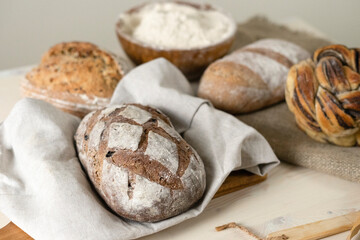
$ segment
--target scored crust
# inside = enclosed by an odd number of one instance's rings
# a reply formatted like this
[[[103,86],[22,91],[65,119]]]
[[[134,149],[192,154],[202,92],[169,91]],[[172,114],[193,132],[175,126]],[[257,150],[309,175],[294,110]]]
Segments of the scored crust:
[[[214,106],[218,108],[234,114],[246,113],[257,110],[276,103],[284,99],[284,87],[288,70],[294,64],[310,56],[308,52],[300,47],[289,42],[277,39],[263,39],[238,50],[211,64],[206,70],[202,76],[198,91],[199,96],[210,100]]]
[[[80,160],[95,188],[109,206],[119,215],[132,220],[154,222],[176,215],[186,210],[202,196],[205,188],[205,172],[203,164],[199,156],[181,137],[175,130],[168,118],[156,109],[138,104],[127,104],[119,106],[114,106],[93,112],[85,117],[78,128],[75,138]]]
[[[117,84],[125,74],[126,68],[123,67],[124,63],[120,63],[117,57],[99,48],[93,44],[85,42],[68,42],[55,45],[46,52],[42,58],[41,63],[27,74],[21,84],[22,92],[22,96],[37,98],[47,101],[64,110],[79,116],[83,116],[90,111],[101,108],[107,105]]]
[[[212,64],[205,72],[203,76],[205,80],[200,83],[198,95],[200,98],[210,99],[212,103],[216,108],[224,110],[231,113],[248,112],[254,108],[258,108],[264,105],[264,99],[271,99],[271,95],[268,88],[259,75],[244,66],[240,67],[234,62],[227,62],[219,61]],[[242,81],[242,79],[252,79],[252,81]],[[270,100],[265,105],[271,104]],[[243,100],[239,101],[240,95]]]

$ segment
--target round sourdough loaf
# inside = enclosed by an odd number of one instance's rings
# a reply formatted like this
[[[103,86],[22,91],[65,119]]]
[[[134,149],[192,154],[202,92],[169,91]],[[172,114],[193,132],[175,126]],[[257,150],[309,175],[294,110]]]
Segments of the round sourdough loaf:
[[[83,119],[75,135],[75,139],[80,160],[97,191],[112,210],[121,216],[135,221],[152,222],[159,221],[176,215],[186,210],[202,197],[205,189],[205,172],[203,162],[195,151],[176,131],[167,117],[159,111],[153,108],[136,104],[124,104],[126,105],[114,106],[92,112]]]
[[[81,117],[94,110],[105,107],[109,102],[115,88],[117,84],[127,71],[130,66],[124,60],[110,53],[99,48],[93,44],[85,42],[66,42],[55,45],[46,52],[42,58],[41,63],[26,75],[21,84],[22,96],[36,98],[47,101],[59,108],[65,111]]]

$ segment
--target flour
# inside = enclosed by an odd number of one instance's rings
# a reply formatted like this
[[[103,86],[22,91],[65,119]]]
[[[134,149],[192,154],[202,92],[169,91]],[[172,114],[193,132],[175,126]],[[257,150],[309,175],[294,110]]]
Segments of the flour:
[[[263,55],[256,53],[249,52],[243,51],[238,52],[234,53],[225,57],[219,61],[224,61],[233,62],[239,65],[245,66],[261,77],[261,78],[268,88],[271,93],[276,96],[280,94],[284,95],[284,85],[286,81],[286,77],[289,69],[282,64],[273,59]]]
[[[104,130],[105,124],[104,122],[97,122],[94,126],[91,132],[90,131],[89,142],[89,147],[97,151],[101,140],[101,134]]]
[[[153,132],[154,131],[150,131],[148,135],[148,143],[147,148],[145,152],[145,155],[149,156],[152,161],[158,161],[168,169],[172,172],[170,173],[176,174],[177,169],[179,164],[179,160],[177,145],[173,142],[168,139],[163,137],[158,134]]]
[[[138,145],[140,141],[143,130],[142,126],[133,125],[128,123],[123,123],[115,122],[110,125],[110,128],[108,146],[109,148],[113,148],[126,149],[130,150],[135,151],[138,149]]]
[[[120,115],[128,119],[130,119],[138,123],[139,124],[143,124],[149,120],[152,116],[152,114],[147,111],[141,109],[137,107],[132,105],[128,105],[119,115]]]
[[[199,9],[183,4],[179,4],[171,2],[158,2],[145,5],[138,11],[120,15],[120,20],[124,23],[123,30],[125,33],[131,36],[136,40],[144,44],[161,49],[188,49],[206,47],[220,42],[228,38],[233,35],[236,29],[236,24],[232,19],[219,11],[215,10],[209,10]]]
[[[158,121],[158,127],[162,128],[166,132],[171,136],[175,138],[180,141],[181,138],[178,132],[171,126],[170,126],[166,123],[160,119]]]
[[[242,49],[260,49],[258,48],[270,50],[274,52],[278,53],[284,56],[290,60],[293,65],[301,60],[306,59],[311,57],[310,53],[299,46],[290,42],[279,39],[263,39],[246,46]]]

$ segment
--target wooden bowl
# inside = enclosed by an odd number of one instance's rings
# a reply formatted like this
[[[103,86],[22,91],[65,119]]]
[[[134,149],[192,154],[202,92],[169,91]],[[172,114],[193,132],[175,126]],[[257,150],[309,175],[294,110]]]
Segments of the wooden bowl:
[[[171,62],[179,68],[189,80],[198,79],[208,65],[217,59],[225,55],[229,50],[235,38],[236,28],[236,23],[232,18],[228,16],[233,23],[233,31],[227,38],[220,42],[201,48],[177,49],[162,49],[148,45],[144,43],[140,42],[124,31],[124,23],[120,16],[116,24],[116,33],[121,44],[125,52],[134,63],[138,65],[152,60],[161,57],[165,58]],[[177,4],[185,5],[204,10],[213,10],[220,11],[210,5],[204,4],[205,5],[176,1]],[[147,3],[133,8],[125,12],[124,14],[131,14],[138,11],[143,7],[150,3]]]

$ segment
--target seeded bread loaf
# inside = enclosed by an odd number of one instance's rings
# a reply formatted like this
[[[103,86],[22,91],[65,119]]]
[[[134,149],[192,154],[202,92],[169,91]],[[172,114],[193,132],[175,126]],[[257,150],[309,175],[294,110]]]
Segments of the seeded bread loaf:
[[[174,216],[186,210],[202,197],[205,189],[205,170],[201,159],[192,147],[186,143],[175,130],[167,117],[156,109],[138,104],[127,104],[118,106],[114,106],[90,113],[82,120],[75,136],[76,144],[80,160],[95,188],[111,209],[121,216],[135,221],[156,222]]]
[[[94,44],[83,42],[68,42],[58,44],[49,49],[43,56],[40,64],[29,72],[22,81],[21,88],[23,96],[41,99],[49,102],[63,110],[82,117],[89,112],[103,107],[107,105],[117,84],[127,71],[128,65],[125,61],[106,51],[100,49]]]
[[[284,91],[287,73],[292,65],[310,56],[309,52],[294,44],[283,40],[275,39],[263,39],[238,50],[211,64],[206,70],[201,79],[198,91],[199,96],[210,100],[216,108],[235,114],[251,112],[278,102],[284,99]]]

